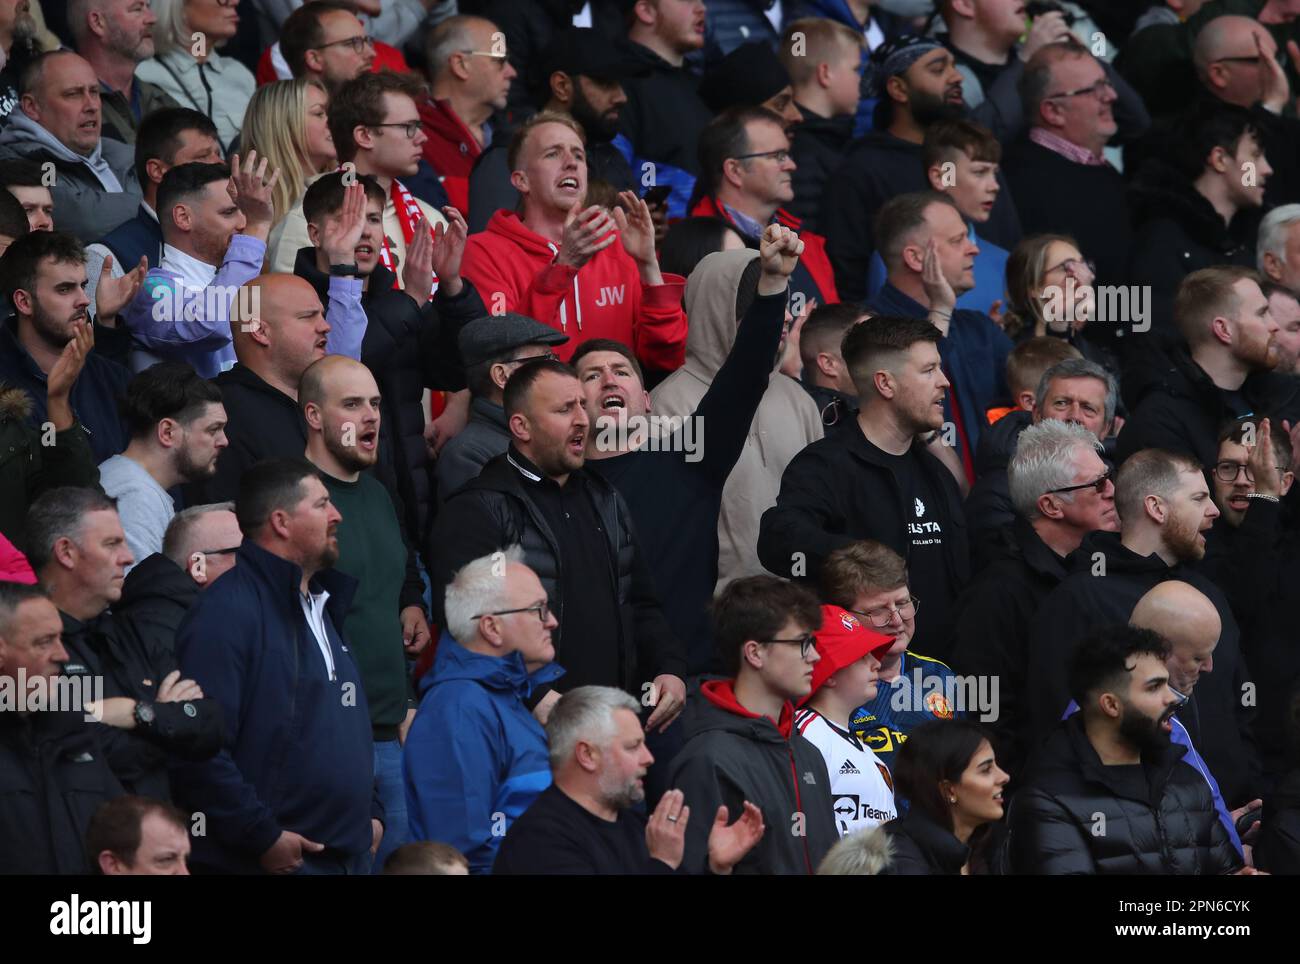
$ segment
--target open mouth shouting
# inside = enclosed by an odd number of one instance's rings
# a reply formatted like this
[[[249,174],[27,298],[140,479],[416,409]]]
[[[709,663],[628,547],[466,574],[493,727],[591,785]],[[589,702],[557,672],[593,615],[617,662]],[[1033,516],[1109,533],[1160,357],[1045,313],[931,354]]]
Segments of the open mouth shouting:
[[[620,393],[611,391],[601,396],[599,402],[599,409],[601,413],[613,413],[625,410],[627,406],[625,397]]]
[[[586,429],[584,428],[576,431],[569,437],[566,446],[569,453],[577,457],[581,457],[585,451]]]
[[[576,176],[571,175],[561,178],[556,184],[557,190],[564,193],[576,195],[580,192],[581,188],[579,180]]]
[[[365,428],[357,435],[357,446],[360,451],[367,453],[373,453],[377,450],[378,438],[378,428]]]

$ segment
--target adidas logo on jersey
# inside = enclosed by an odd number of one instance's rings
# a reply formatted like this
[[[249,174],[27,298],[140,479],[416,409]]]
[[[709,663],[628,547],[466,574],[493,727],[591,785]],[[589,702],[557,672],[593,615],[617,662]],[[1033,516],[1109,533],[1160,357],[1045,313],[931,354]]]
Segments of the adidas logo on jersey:
[[[838,772],[842,775],[856,774],[860,774],[861,771],[857,768],[851,760],[846,760],[840,768]]]

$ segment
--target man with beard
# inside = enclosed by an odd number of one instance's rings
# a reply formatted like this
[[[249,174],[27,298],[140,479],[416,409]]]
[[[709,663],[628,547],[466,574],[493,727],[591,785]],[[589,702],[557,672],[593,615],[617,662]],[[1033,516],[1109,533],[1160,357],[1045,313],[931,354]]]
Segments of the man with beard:
[[[936,120],[966,117],[961,78],[951,53],[935,40],[906,36],[882,45],[871,54],[865,81],[872,96],[878,97],[876,129],[857,141],[826,182],[818,224],[827,241],[839,296],[846,301],[865,301],[871,257],[877,247],[874,218],[888,200],[902,194],[926,190],[928,185],[923,156],[925,129]],[[1009,191],[1001,189],[982,234],[1004,250],[1012,250],[1020,238],[1020,229]]]
[[[281,56],[290,76],[315,78],[322,82],[331,96],[346,83],[373,69],[378,58],[377,41],[367,35],[367,28],[354,13],[355,5],[337,0],[319,0],[301,5],[286,17],[280,28],[279,39],[259,60],[257,75],[260,84],[272,79],[286,79],[276,59],[277,53]],[[269,68],[273,78],[264,77],[264,68]]]
[[[393,500],[382,484],[364,470],[374,466],[379,456],[380,392],[371,371],[356,360],[328,355],[304,371],[297,398],[308,429],[306,457],[319,471],[334,506],[342,513],[335,570],[357,579],[358,587],[342,628],[352,650],[365,687],[374,743],[375,778],[388,829],[375,862],[380,869],[389,853],[408,840],[406,800],[402,776],[402,743],[416,711],[407,691],[407,673],[403,649],[415,656],[429,643],[430,633],[422,602],[423,584],[405,580],[410,560]]]
[[[1214,656],[1214,670],[1200,685],[1197,696],[1200,727],[1216,733],[1215,741],[1201,748],[1230,809],[1257,796],[1260,768],[1252,731],[1253,707],[1243,706],[1243,687],[1251,685],[1243,659],[1240,628],[1223,590],[1193,567],[1205,556],[1205,533],[1219,515],[1199,464],[1185,455],[1153,449],[1137,453],[1124,463],[1115,482],[1115,506],[1120,518],[1120,532],[1091,532],[1068,561],[1069,574],[1042,602],[1030,625],[1027,670],[1028,713],[1022,744],[1032,750],[1060,719],[1072,696],[1068,680],[1069,653],[1077,640],[1104,627],[1129,620],[1139,599],[1155,585],[1174,578],[1190,584],[1213,602],[1222,626]]]
[[[238,564],[199,596],[177,635],[176,653],[184,672],[224,709],[226,725],[221,752],[206,762],[173,761],[172,775],[177,804],[205,814],[207,834],[195,838],[192,864],[207,871],[231,873],[366,874],[382,834],[382,809],[374,795],[374,752],[368,708],[358,668],[341,628],[357,587],[356,580],[332,568],[339,559],[338,527],[341,517],[314,467],[301,458],[267,460],[249,469],[242,478],[235,511],[245,538],[237,553]]]
[[[75,339],[78,326],[88,324],[86,285],[85,252],[79,240],[67,234],[37,230],[13,242],[0,262],[0,290],[12,306],[12,317],[0,325],[0,381],[23,389],[32,403],[28,421],[40,428],[48,421],[47,384],[68,344]],[[122,451],[130,441],[118,414],[117,401],[131,377],[128,370],[91,350],[69,396],[74,416],[86,427],[93,455],[98,463]],[[110,304],[100,299],[101,324],[113,317],[138,289],[137,279],[129,275],[103,283],[111,288]]]
[[[493,866],[493,874],[537,874],[596,875],[667,874],[677,872],[682,864],[691,810],[680,790],[667,792],[647,820],[634,808],[645,800],[643,780],[653,760],[638,718],[639,704],[632,696],[611,687],[582,686],[563,697],[550,714],[546,728],[553,782],[508,829]],[[760,841],[765,829],[760,811],[746,800],[737,820],[730,825],[725,805],[712,815],[697,809],[696,826],[712,818],[707,836],[708,872],[725,876]]]
[[[917,636],[916,647],[934,658],[945,657],[953,627],[953,603],[970,576],[963,508],[955,479],[922,438],[942,427],[945,392],[950,383],[942,371],[939,347],[940,331],[925,320],[877,315],[851,329],[843,342],[843,354],[862,404],[856,420],[805,448],[786,468],[776,504],[762,515],[757,552],[767,570],[785,576],[819,579],[824,560],[835,550],[866,537],[885,544],[906,560],[914,592],[926,601],[928,619]]]
[[[1122,626],[1107,627],[1080,640],[1072,655],[1068,686],[1081,710],[1056,726],[1039,751],[1010,807],[1010,857],[1012,872],[1024,874],[1160,874],[1205,875],[1255,872],[1244,867],[1219,817],[1206,779],[1182,762],[1186,750],[1171,743],[1172,718],[1181,701],[1170,685],[1170,644],[1153,631]]]
[[[686,697],[687,653],[665,620],[655,590],[654,577],[634,531],[629,507],[612,484],[584,467],[589,421],[579,380],[571,366],[543,358],[520,366],[506,384],[503,405],[513,440],[507,452],[490,460],[477,478],[458,490],[446,503],[434,526],[431,576],[435,601],[441,599],[455,572],[474,559],[518,543],[524,547],[525,563],[539,575],[560,625],[555,635],[556,659],[566,670],[560,690],[586,685],[617,685],[632,693],[646,694],[654,708],[645,726],[666,728],[680,712]],[[530,697],[534,705],[552,690],[542,686]]]
[[[0,128],[9,116],[18,107],[21,76],[27,64],[37,51],[36,42],[38,27],[30,9],[30,0],[0,0],[0,50],[3,54],[0,70]]]
[[[132,145],[142,119],[155,110],[179,106],[171,96],[155,85],[135,78],[136,65],[155,56],[155,47],[152,29],[157,20],[147,0],[69,0],[68,21],[76,50],[94,69],[99,78],[104,136]]]
[[[428,138],[423,147],[423,155],[439,176],[451,205],[467,215],[469,208],[469,176],[478,157],[493,139],[493,129],[488,122],[494,112],[506,108],[510,86],[517,73],[509,61],[502,34],[493,22],[474,16],[455,16],[441,22],[429,34],[425,44],[431,93],[418,107]]]
[[[580,125],[586,137],[586,158],[589,182],[605,182],[618,191],[635,189],[638,183],[621,148],[627,142],[620,129],[621,112],[628,99],[621,81],[646,74],[646,69],[628,61],[596,29],[571,28],[558,33],[541,58],[540,88],[536,99],[543,110],[568,114]],[[484,231],[495,210],[515,208],[520,196],[511,183],[507,156],[508,138],[497,138],[479,157],[470,176],[468,221],[472,232]]]
[[[182,362],[163,362],[138,374],[128,383],[121,408],[132,438],[125,451],[101,463],[99,481],[105,492],[116,500],[129,547],[136,562],[162,550],[165,532],[176,510],[169,490],[184,482],[197,482],[215,474],[218,457],[227,444],[225,433],[226,416],[219,389]]]
[[[190,362],[202,376],[211,378],[231,367],[237,359],[231,326],[238,288],[261,275],[272,214],[271,188],[278,176],[253,152],[241,163],[237,154],[230,165],[190,163],[171,168],[164,176],[158,190],[158,206],[165,244],[162,262],[147,273],[143,286],[126,312],[126,322],[138,347],[132,362],[138,368],[149,367],[156,355]],[[337,277],[331,281],[331,303],[336,302],[328,351],[358,358],[366,324],[360,301],[361,282],[354,277]],[[364,223],[364,205],[360,198],[347,218],[341,219],[331,237],[321,240],[334,265],[354,263],[353,249]]]
[[[222,709],[180,671],[170,638],[163,638],[110,610],[121,598],[126,569],[133,561],[113,500],[98,490],[66,487],[46,492],[28,509],[26,547],[34,569],[61,615],[64,647],[63,675],[102,686],[99,724],[95,727],[112,771],[128,792],[169,801],[168,757],[205,761],[217,752],[221,742]]]
[[[1125,374],[1125,391],[1132,413],[1120,433],[1116,455],[1121,461],[1140,449],[1157,447],[1190,454],[1205,466],[1216,462],[1219,425],[1251,415],[1268,416],[1297,391],[1294,379],[1272,373],[1281,360],[1277,325],[1259,283],[1259,274],[1247,267],[1223,265],[1195,271],[1181,282],[1174,303],[1174,320],[1186,344],[1171,350],[1169,359],[1156,366],[1135,367]]]

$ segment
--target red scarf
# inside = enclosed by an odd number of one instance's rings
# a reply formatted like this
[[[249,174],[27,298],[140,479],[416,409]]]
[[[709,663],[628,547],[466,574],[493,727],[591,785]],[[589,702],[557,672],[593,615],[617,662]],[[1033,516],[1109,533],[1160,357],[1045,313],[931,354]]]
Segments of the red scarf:
[[[408,246],[412,243],[416,226],[423,214],[416,199],[396,178],[392,180],[390,194],[403,235],[404,243]],[[390,248],[388,236],[385,234],[380,251],[380,260],[384,266],[394,273],[394,288],[401,288],[395,256]],[[433,279],[430,297],[436,292],[438,285],[436,274]]]

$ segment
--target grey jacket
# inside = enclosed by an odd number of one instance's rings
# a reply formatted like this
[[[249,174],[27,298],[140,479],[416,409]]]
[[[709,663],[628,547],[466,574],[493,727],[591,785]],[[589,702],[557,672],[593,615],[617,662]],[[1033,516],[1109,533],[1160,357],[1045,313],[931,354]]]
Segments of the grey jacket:
[[[511,438],[504,410],[501,406],[481,397],[474,397],[471,402],[469,419],[464,429],[445,444],[438,457],[435,468],[438,499],[443,502],[460,487],[477,477],[485,464],[491,459],[506,452]]]
[[[121,192],[107,192],[94,173],[83,163],[69,161],[54,152],[46,142],[29,128],[36,126],[16,123],[16,114],[0,133],[0,159],[23,158],[42,164],[50,161],[55,167],[54,183],[50,188],[55,207],[55,226],[60,231],[71,233],[87,244],[97,240],[122,223],[134,217],[143,199],[135,170],[133,148],[110,138],[101,138],[102,157],[122,186]]]

